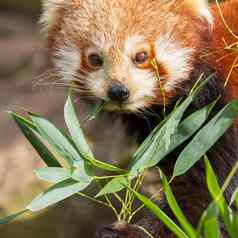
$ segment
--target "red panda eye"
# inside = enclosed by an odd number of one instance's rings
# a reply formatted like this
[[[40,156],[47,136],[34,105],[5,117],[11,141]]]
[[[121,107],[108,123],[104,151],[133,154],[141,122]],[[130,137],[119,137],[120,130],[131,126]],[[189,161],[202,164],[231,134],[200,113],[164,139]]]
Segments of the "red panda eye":
[[[88,62],[91,66],[95,67],[99,67],[103,66],[103,59],[99,54],[95,53],[91,54],[88,56]]]
[[[135,62],[133,63],[140,65],[138,64],[142,64],[146,63],[149,58],[148,54],[145,52],[139,52],[141,53],[137,53],[133,61]]]

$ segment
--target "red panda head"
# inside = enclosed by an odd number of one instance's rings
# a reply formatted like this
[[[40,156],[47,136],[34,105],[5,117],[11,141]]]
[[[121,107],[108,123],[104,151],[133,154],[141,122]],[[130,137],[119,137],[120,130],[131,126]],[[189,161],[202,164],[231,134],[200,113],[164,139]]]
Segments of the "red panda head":
[[[176,94],[177,88],[181,86],[184,81],[188,80],[193,68],[194,61],[204,47],[208,35],[212,26],[212,17],[207,2],[203,0],[87,0],[50,0],[45,2],[45,11],[42,18],[42,22],[48,38],[49,50],[55,71],[62,80],[75,82],[82,96],[86,96],[107,101],[107,109],[114,110],[137,111],[155,104],[163,103],[164,96],[167,102]]]

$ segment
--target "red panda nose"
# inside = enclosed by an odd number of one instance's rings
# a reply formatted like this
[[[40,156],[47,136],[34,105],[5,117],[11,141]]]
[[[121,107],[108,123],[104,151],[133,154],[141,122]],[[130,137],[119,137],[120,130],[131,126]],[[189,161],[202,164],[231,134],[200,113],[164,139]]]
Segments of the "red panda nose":
[[[130,95],[129,90],[123,85],[119,83],[114,83],[109,89],[108,94],[108,98],[114,102],[118,102],[121,103],[127,101]]]

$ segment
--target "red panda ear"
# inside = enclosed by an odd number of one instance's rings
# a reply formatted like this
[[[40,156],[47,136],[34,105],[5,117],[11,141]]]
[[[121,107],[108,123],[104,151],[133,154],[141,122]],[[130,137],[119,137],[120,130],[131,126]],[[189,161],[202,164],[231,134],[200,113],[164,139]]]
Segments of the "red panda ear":
[[[183,11],[185,12],[189,12],[193,14],[194,15],[202,17],[211,25],[213,24],[213,18],[210,9],[209,4],[207,0],[180,0],[180,5]]]
[[[69,8],[69,6],[72,7],[78,7],[80,4],[80,0],[43,0],[43,13],[40,22],[43,26],[43,30],[47,32],[50,29],[56,24],[57,19],[58,19],[60,14],[60,10],[63,10]]]
[[[52,27],[55,23],[55,20],[57,17],[58,10],[64,6],[65,2],[65,0],[43,0],[42,6],[43,10],[43,13],[41,17],[40,22],[41,23],[43,27],[43,31],[48,32]]]

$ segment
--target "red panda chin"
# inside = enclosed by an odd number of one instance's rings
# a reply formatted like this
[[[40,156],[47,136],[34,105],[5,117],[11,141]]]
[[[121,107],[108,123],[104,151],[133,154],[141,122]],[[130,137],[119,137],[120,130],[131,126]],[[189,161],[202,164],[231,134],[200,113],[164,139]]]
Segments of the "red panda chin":
[[[129,113],[136,113],[142,111],[151,105],[142,100],[134,103],[133,102],[123,103],[117,103],[107,102],[105,105],[104,110],[111,112]]]

